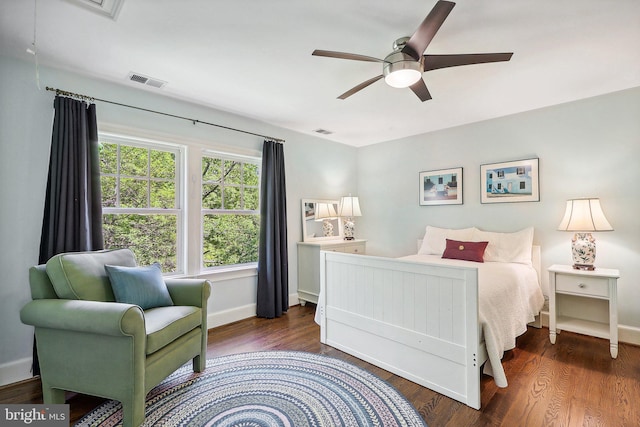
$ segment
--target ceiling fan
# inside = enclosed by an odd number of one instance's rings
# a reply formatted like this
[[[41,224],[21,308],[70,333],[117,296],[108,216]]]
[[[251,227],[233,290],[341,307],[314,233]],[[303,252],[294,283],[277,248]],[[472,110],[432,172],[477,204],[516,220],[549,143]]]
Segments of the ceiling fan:
[[[361,83],[339,96],[338,99],[345,99],[379,80],[384,77],[386,83],[393,87],[403,88],[409,87],[423,103],[432,98],[422,77],[423,72],[450,67],[483,63],[509,61],[513,53],[456,54],[423,54],[445,20],[455,5],[454,2],[439,0],[411,37],[403,37],[396,40],[393,45],[394,51],[382,59],[356,54],[323,50],[315,50],[311,55],[362,61],[383,63],[382,74]]]

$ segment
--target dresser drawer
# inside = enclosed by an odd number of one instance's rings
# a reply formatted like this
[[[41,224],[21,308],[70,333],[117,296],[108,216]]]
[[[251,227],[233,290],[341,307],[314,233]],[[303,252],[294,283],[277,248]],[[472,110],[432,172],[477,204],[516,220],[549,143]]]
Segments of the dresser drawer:
[[[358,254],[364,254],[365,252],[365,245],[363,244],[353,244],[355,245],[351,245],[345,246],[343,248],[343,252],[347,253]]]
[[[560,274],[556,274],[556,291],[560,293],[566,293],[586,295],[607,298],[609,297],[609,292],[608,281],[606,278],[574,276]]]

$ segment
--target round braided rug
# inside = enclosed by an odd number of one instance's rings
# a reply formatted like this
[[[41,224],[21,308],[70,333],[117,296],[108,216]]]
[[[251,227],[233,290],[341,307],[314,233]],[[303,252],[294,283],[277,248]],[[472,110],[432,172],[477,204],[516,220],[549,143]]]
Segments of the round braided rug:
[[[180,368],[151,391],[147,396],[144,426],[227,426],[260,427],[282,426],[293,427],[318,426],[427,426],[414,407],[392,386],[374,375],[345,361],[313,353],[284,351],[269,351],[230,355],[207,360],[207,369],[201,373],[194,373],[190,363]],[[78,422],[77,426],[116,426],[122,423],[121,404],[116,401],[108,401],[96,408]]]

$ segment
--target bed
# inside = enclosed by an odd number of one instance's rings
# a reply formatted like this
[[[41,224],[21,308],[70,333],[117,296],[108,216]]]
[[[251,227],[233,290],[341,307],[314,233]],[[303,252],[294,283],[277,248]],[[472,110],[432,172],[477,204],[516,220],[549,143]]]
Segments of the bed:
[[[533,228],[514,233],[492,233],[476,229],[452,230],[428,227],[417,254],[398,258],[392,258],[321,251],[321,287],[316,318],[321,327],[321,342],[336,348],[461,402],[475,409],[480,409],[480,385],[481,369],[493,376],[498,387],[507,387],[507,381],[501,362],[504,351],[515,348],[515,338],[525,332],[528,323],[534,321],[544,302],[540,284],[540,248],[532,245]],[[457,243],[480,242],[479,238],[488,243],[483,263],[452,259],[442,259],[442,255],[450,241]]]

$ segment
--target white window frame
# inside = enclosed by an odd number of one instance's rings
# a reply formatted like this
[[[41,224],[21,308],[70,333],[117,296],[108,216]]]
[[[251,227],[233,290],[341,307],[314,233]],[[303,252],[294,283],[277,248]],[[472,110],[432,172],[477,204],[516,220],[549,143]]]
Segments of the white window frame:
[[[260,181],[257,185],[259,197],[257,210],[238,210],[216,209],[205,209],[202,205],[202,196],[203,182],[199,181],[199,188],[200,214],[199,216],[200,228],[200,233],[198,253],[199,253],[199,268],[202,274],[223,274],[225,278],[230,277],[245,277],[248,275],[253,275],[257,273],[257,262],[221,266],[209,267],[204,266],[203,250],[204,238],[204,215],[211,214],[239,214],[260,215],[260,206],[261,202],[260,193]],[[205,157],[210,157],[258,165],[259,170],[262,166],[262,157],[239,154],[207,149],[203,149],[199,158],[200,177],[202,174],[202,159]]]
[[[187,272],[186,253],[187,241],[185,233],[186,228],[186,203],[185,196],[187,192],[186,185],[187,181],[185,176],[187,156],[187,147],[181,144],[106,132],[98,132],[98,138],[99,142],[109,143],[170,152],[174,153],[176,157],[175,185],[176,191],[176,208],[171,209],[153,208],[136,208],[102,207],[103,214],[138,214],[142,215],[165,214],[172,214],[177,216],[176,271],[164,274],[168,276],[184,276]],[[116,197],[120,197],[119,190]],[[104,174],[108,177],[112,174]]]

